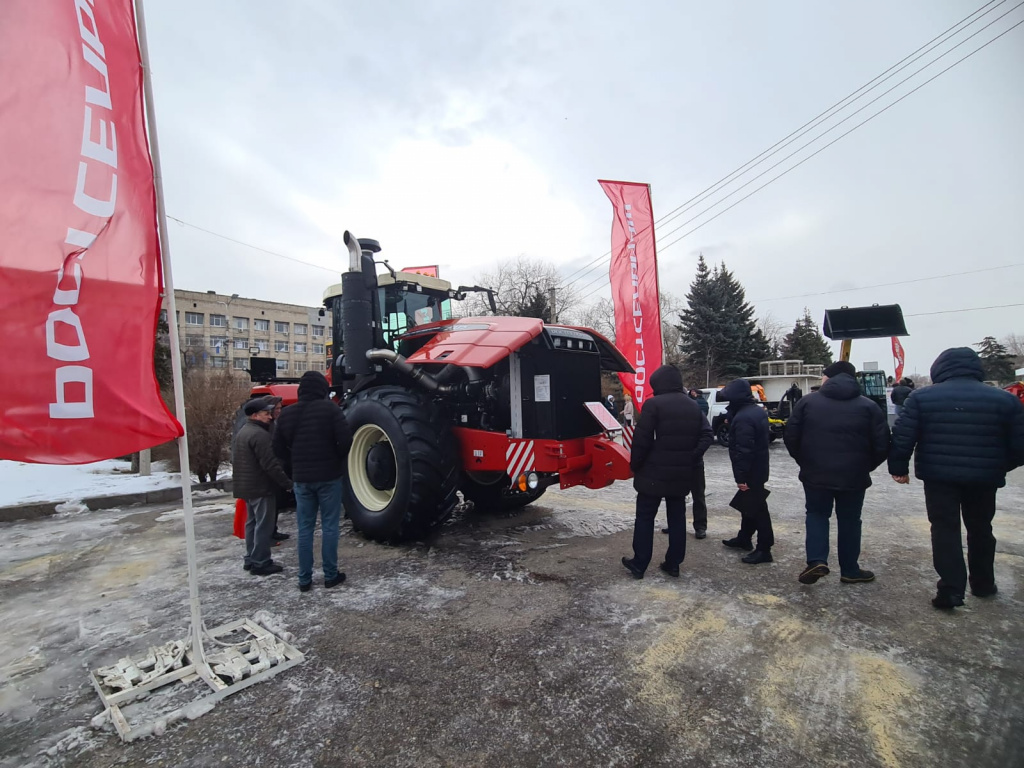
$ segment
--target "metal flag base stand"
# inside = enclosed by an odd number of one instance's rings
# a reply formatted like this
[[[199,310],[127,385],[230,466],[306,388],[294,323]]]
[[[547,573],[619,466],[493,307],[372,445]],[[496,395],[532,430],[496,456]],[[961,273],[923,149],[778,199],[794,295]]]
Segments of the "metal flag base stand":
[[[191,627],[187,638],[149,648],[142,656],[122,658],[114,665],[91,670],[90,678],[105,706],[105,711],[123,741],[129,742],[146,735],[160,735],[169,723],[185,718],[194,719],[209,711],[220,700],[251,685],[264,681],[304,660],[304,655],[284,640],[250,619],[240,619],[208,630],[203,623],[199,596],[195,532],[182,372],[182,362],[168,240],[158,141],[150,72],[143,1],[135,0],[138,35],[143,73],[143,85],[153,167],[167,315],[169,319],[171,356],[175,409],[183,434],[178,441],[186,546]],[[213,692],[152,720],[133,727],[120,708],[167,686],[187,684],[202,680]],[[216,648],[209,654],[203,649],[204,637]]]
[[[193,719],[209,711],[220,700],[251,685],[264,681],[304,660],[304,655],[293,646],[250,619],[240,619],[204,632],[205,637],[221,648],[197,659],[186,641],[179,640],[148,649],[142,656],[123,658],[113,665],[92,670],[90,676],[92,684],[103,701],[109,718],[123,741],[128,742],[150,735],[159,735],[171,723],[184,719]],[[120,707],[138,700],[161,688],[179,683],[186,684],[203,680],[213,692],[136,726],[130,725]]]

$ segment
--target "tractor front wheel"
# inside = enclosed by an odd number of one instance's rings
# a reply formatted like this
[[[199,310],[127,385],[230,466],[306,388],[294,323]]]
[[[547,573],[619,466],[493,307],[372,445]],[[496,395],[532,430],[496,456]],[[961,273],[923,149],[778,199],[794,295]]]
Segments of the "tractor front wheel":
[[[421,538],[450,514],[455,505],[459,471],[457,446],[447,423],[428,398],[419,393],[398,386],[381,386],[361,392],[345,404],[345,414],[353,434],[353,443],[347,461],[348,477],[345,493],[345,510],[355,528],[371,539],[392,541]]]

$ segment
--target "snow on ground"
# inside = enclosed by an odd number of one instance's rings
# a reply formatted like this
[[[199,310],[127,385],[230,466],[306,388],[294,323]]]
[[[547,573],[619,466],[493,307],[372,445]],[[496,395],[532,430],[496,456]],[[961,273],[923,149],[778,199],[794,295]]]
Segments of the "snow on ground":
[[[151,475],[147,477],[131,474],[131,462],[112,459],[83,465],[50,465],[5,461],[0,461],[0,507],[43,502],[77,502],[90,497],[139,493],[178,486],[180,482],[180,473],[170,471],[165,462],[153,462]],[[73,506],[58,511],[73,512]]]

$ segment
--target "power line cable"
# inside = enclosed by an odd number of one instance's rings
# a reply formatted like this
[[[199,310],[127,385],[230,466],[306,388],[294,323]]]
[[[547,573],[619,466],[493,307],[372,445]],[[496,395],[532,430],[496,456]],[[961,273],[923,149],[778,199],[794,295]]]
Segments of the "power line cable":
[[[236,244],[244,246],[263,253],[285,259],[296,263],[330,272],[334,274],[339,274],[339,270],[328,268],[321,265],[305,261],[277,252],[260,247],[196,225],[173,216],[167,215],[166,218],[179,224],[205,233]]]
[[[867,87],[867,91],[856,98],[855,101],[878,86],[890,77],[896,73],[891,71],[907,62],[899,71],[914,62],[906,61],[921,51],[922,56],[964,29],[972,25],[983,17],[1003,4],[1007,0],[1000,0],[995,7],[991,8],[976,19],[970,22],[967,26],[951,35],[948,34],[963,24],[992,4],[996,0],[990,0],[988,2],[915,50],[880,74],[822,112],[777,142],[743,164],[724,177],[657,220],[655,226],[662,224],[673,218],[706,197],[706,194],[727,183],[737,174],[741,175],[749,170],[748,166],[760,164],[770,153],[774,154],[781,149],[780,144],[785,146],[792,142],[787,142],[791,137],[800,138],[797,134],[801,136],[826,119],[828,114],[834,111],[839,112],[837,108],[844,104]],[[588,268],[610,255],[610,251],[603,254],[582,267],[567,275],[565,279],[568,280],[580,272],[592,271]],[[874,82],[886,75],[889,75],[879,83]]]
[[[980,307],[955,309],[921,313],[917,313],[905,315],[905,317],[914,317],[935,315],[978,311],[994,309],[1019,307],[1024,306],[1024,303],[1013,303],[1015,304],[995,305]]]
[[[804,144],[796,150],[749,180],[700,212],[662,236],[673,234],[715,208],[738,192],[795,156],[815,142],[909,80],[1024,4],[1022,1],[1008,11],[941,54],[931,61],[843,119]],[[1021,22],[1014,25],[916,87],[830,142],[734,203],[666,245],[659,246],[662,251],[681,240],[734,207],[765,187],[794,170],[808,160],[898,103],[921,88],[1018,26]],[[602,260],[610,255],[609,251],[596,261]],[[567,284],[569,285],[583,278],[582,276]],[[597,265],[587,270],[592,271],[602,265]]]
[[[1012,264],[933,276],[846,289],[840,289],[780,297],[752,300],[752,303],[758,304],[790,299],[812,297],[880,288],[910,284],[946,278],[976,274],[1012,268],[1024,266],[1024,262]]]
[[[837,142],[891,108],[936,79],[1024,23],[1023,19],[964,56],[883,108],[815,151],[778,175],[750,192],[721,211],[667,244],[660,246],[661,251],[665,250],[706,225],[737,205],[771,184],[783,177]]]

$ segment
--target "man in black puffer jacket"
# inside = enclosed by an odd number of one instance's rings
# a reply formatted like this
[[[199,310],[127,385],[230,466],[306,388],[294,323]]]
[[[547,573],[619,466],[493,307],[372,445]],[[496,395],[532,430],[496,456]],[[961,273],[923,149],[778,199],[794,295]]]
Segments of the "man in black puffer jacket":
[[[1005,473],[1024,464],[1024,411],[1016,398],[1004,391],[983,384],[984,375],[979,355],[973,350],[965,347],[948,349],[941,353],[930,368],[933,385],[913,392],[904,403],[903,414],[894,426],[888,469],[896,483],[909,483],[909,459],[915,453],[915,476],[923,481],[927,512],[930,523],[934,566],[939,576],[937,596],[931,601],[936,608],[950,609],[963,604],[968,579],[973,596],[987,597],[997,593],[994,575],[995,539],[991,531],[997,489],[1005,485]],[[967,530],[969,577],[963,561],[960,523],[961,513]]]
[[[301,377],[298,392],[298,402],[284,410],[279,417],[273,440],[274,451],[291,471],[295,492],[298,533],[299,589],[304,592],[311,590],[313,562],[313,537],[318,511],[321,517],[322,541],[322,564],[326,589],[341,584],[345,579],[345,574],[338,571],[338,545],[343,479],[346,473],[348,453],[352,443],[351,430],[340,408],[328,398],[330,387],[322,372],[308,371]]]
[[[870,473],[884,462],[888,454],[890,438],[886,415],[876,403],[861,395],[854,366],[845,360],[826,367],[821,390],[799,399],[786,425],[784,438],[787,449],[800,467],[799,479],[804,485],[806,508],[806,550],[807,566],[798,578],[801,583],[812,584],[828,573],[829,523],[834,504],[838,530],[838,554],[842,583],[864,583],[874,580],[874,573],[860,568],[861,514],[866,490],[871,484]]]
[[[769,455],[770,429],[767,412],[754,399],[749,382],[744,379],[737,379],[724,386],[717,398],[728,402],[726,417],[729,425],[729,450],[734,476],[739,492],[737,501],[741,512],[741,526],[736,537],[722,541],[726,546],[750,551],[753,547],[753,534],[757,532],[757,548],[740,559],[745,563],[756,564],[772,562],[771,548],[774,544],[773,528],[767,503],[766,483],[769,478]]]
[[[636,578],[641,579],[652,558],[654,523],[661,499],[665,498],[669,532],[669,543],[664,562],[658,567],[671,576],[677,576],[685,555],[686,495],[690,492],[692,476],[713,439],[711,428],[698,406],[684,391],[680,372],[672,366],[666,365],[656,370],[649,379],[654,396],[644,403],[633,437],[630,462],[634,475],[634,487],[637,493],[632,559],[622,557],[622,563]]]

